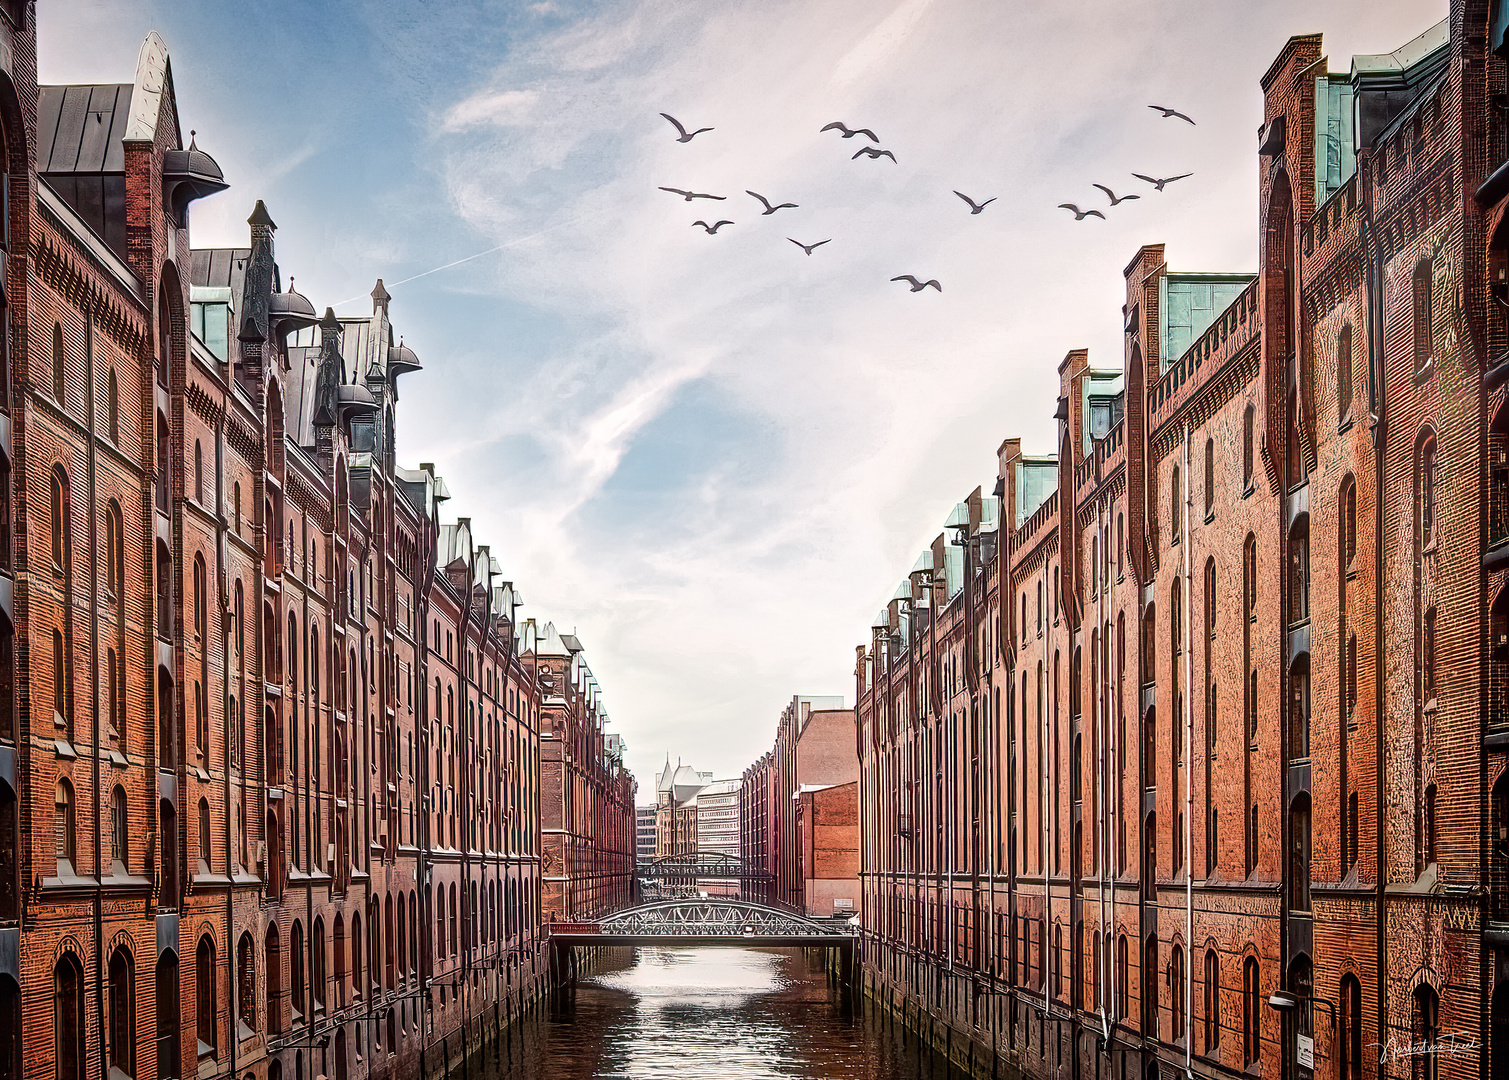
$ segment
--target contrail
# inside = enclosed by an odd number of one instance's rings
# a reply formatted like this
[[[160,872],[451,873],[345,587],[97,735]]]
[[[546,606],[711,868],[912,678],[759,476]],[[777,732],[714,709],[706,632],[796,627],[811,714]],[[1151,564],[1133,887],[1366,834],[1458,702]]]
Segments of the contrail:
[[[391,283],[390,287],[397,287],[426,276],[452,268],[511,247],[564,227],[597,217],[602,217],[602,213],[584,215],[549,226],[534,233],[512,239],[490,248]],[[333,306],[341,306],[356,301],[370,298],[367,293],[340,301]]]

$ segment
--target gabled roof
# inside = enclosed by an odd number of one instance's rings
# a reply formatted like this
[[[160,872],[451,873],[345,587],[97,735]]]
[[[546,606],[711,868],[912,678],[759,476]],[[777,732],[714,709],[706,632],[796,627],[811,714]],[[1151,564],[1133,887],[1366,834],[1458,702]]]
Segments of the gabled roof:
[[[92,173],[124,173],[123,141],[128,123],[133,86],[129,84],[39,86],[37,141],[37,172],[47,174]]]

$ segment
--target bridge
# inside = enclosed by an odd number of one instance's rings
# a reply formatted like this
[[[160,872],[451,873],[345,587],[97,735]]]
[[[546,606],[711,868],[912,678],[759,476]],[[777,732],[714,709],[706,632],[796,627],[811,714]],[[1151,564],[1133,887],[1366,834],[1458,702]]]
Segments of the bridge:
[[[683,898],[640,904],[591,921],[551,922],[550,927],[550,964],[558,988],[574,983],[577,969],[576,952],[577,948],[653,945],[822,948],[836,951],[834,970],[844,973],[840,979],[846,998],[855,974],[856,932],[846,924],[825,924],[792,912],[741,900],[718,898]]]
[[[736,880],[740,882],[769,882],[773,876],[769,870],[745,863],[740,857],[723,852],[697,851],[660,857],[643,864],[635,871],[640,881],[691,881],[701,879]]]

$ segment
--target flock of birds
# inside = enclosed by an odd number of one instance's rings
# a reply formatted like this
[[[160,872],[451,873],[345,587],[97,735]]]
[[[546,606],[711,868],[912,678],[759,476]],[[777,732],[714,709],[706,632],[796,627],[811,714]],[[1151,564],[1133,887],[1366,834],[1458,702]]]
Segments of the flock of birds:
[[[851,156],[851,160],[889,158],[894,164],[898,160],[892,150],[880,148],[880,139],[871,128],[851,128],[842,121],[833,121],[823,126],[819,132],[837,131],[844,140],[863,135],[875,145],[863,145]],[[914,274],[903,274],[889,279],[893,282],[906,282],[911,293],[921,292],[930,287],[941,293],[943,287],[937,279],[920,280]],[[690,130],[672,115],[662,112],[661,116],[676,128],[678,143],[689,143],[698,135],[715,130],[709,126]],[[1162,193],[1166,186],[1194,174],[1186,173],[1165,177],[1156,177],[1141,173],[1131,173],[1132,177],[1152,186],[1154,193]],[[745,193],[762,204],[761,216],[770,216],[781,210],[798,208],[798,204],[790,202],[774,203],[763,194],[747,189]],[[660,190],[677,195],[689,203],[695,200],[726,201],[725,196],[660,185]],[[1091,217],[1107,220],[1105,215],[1099,208],[1081,209],[1076,203],[1064,202],[1057,207],[1072,212],[1077,223]],[[1119,195],[1108,185],[1093,183],[1108,198],[1110,208],[1142,197],[1138,194],[1128,193]],[[971,215],[978,215],[999,198],[994,196],[979,202],[955,189],[954,194],[968,206]],[[1149,109],[1159,112],[1162,119],[1179,119],[1195,127],[1196,122],[1188,115],[1175,109],[1159,105],[1148,105]],[[735,224],[734,220],[722,219],[711,222],[698,219],[691,226],[702,228],[709,235],[716,235],[722,227]],[[831,237],[808,244],[787,236],[789,242],[801,248],[809,258],[817,248],[832,242]]]

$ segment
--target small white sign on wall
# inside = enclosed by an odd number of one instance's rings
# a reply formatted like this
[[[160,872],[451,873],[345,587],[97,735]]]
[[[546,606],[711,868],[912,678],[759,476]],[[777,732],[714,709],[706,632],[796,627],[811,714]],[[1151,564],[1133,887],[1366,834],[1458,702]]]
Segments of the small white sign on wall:
[[[1312,1037],[1300,1034],[1296,1038],[1296,1062],[1298,1066],[1314,1070],[1314,1042]]]

